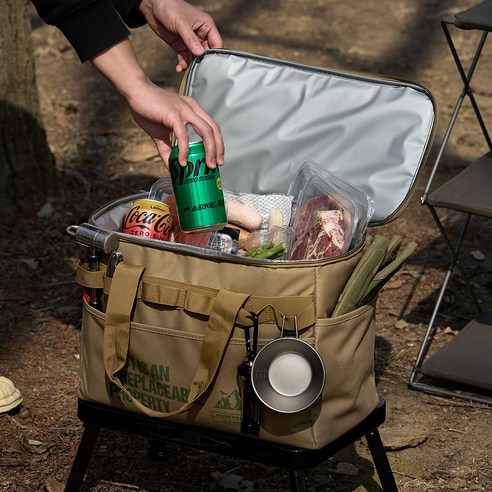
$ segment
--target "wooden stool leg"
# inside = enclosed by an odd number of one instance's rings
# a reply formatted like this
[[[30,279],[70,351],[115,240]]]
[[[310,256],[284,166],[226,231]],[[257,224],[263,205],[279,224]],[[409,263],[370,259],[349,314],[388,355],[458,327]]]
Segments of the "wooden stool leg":
[[[378,430],[376,428],[365,436],[379,477],[384,492],[398,492],[398,488],[389,462]]]
[[[100,427],[95,425],[85,424],[85,428],[74,460],[72,466],[65,488],[65,492],[78,492],[81,488],[87,468],[99,434]]]
[[[296,492],[307,492],[307,482],[306,475],[304,470],[289,470],[290,484],[290,490]]]

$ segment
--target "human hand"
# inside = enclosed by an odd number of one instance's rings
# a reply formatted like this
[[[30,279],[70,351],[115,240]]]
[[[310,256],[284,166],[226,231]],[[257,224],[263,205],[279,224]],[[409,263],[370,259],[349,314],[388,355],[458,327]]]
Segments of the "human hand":
[[[176,72],[182,72],[186,70],[190,62],[190,51],[193,58],[199,56],[207,50],[213,48],[222,48],[223,44],[221,36],[211,16],[182,0],[141,0],[139,8],[152,30],[176,51],[178,61]]]
[[[114,86],[125,99],[136,122],[153,140],[166,166],[168,166],[168,160],[171,149],[170,134],[174,133],[178,141],[179,151],[178,159],[181,165],[186,166],[189,140],[185,125],[190,124],[202,139],[205,150],[207,167],[213,167],[224,163],[224,145],[220,129],[216,122],[201,108],[195,100],[187,96],[182,96],[171,90],[162,88],[153,83],[146,75],[139,64],[129,40],[125,39],[91,59],[94,65]]]
[[[181,165],[186,166],[189,140],[185,125],[189,123],[202,138],[205,150],[207,166],[213,168],[217,165],[222,165],[224,161],[224,146],[219,126],[198,104],[192,97],[182,96],[168,89],[164,89],[154,84],[148,78],[143,87],[135,88],[134,95],[127,100],[133,117],[136,122],[153,140],[164,163],[169,166],[168,161],[171,150],[170,134],[174,133],[179,145],[179,154],[178,158]]]

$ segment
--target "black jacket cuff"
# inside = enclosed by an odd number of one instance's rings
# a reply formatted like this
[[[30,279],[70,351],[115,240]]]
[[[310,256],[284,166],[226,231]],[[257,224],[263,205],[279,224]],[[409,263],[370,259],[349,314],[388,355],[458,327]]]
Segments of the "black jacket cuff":
[[[84,62],[113,45],[128,37],[130,33],[115,9],[112,0],[104,0],[90,3],[72,12],[58,20],[56,24],[66,37],[77,53],[81,61]]]
[[[139,10],[138,7],[141,1],[142,0],[113,0],[115,7],[123,20],[128,27],[133,28],[139,27],[146,24],[146,19]]]

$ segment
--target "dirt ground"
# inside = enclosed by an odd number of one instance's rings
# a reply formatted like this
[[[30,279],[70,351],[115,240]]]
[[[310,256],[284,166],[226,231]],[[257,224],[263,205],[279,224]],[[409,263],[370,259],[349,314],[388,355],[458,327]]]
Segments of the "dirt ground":
[[[412,202],[398,221],[380,228],[386,235],[397,234],[419,243],[418,252],[380,295],[377,308],[378,323],[376,361],[378,391],[387,401],[387,419],[381,431],[400,491],[492,491],[492,436],[490,407],[456,399],[436,397],[409,389],[407,384],[448,260],[445,245],[428,211],[418,201],[460,88],[459,78],[438,21],[474,4],[472,0],[365,0],[306,0],[302,2],[266,0],[260,2],[205,0],[198,5],[212,14],[221,29],[226,47],[314,65],[386,74],[416,81],[431,90],[441,108],[435,146]],[[81,65],[68,44],[54,28],[43,25],[33,13],[33,36],[43,119],[64,185],[64,196],[48,201],[43,208],[21,216],[3,216],[3,233],[0,242],[0,374],[12,378],[24,396],[21,408],[0,418],[0,491],[62,491],[83,430],[76,414],[81,305],[81,291],[74,281],[74,269],[83,250],[64,232],[67,225],[83,223],[94,209],[108,201],[149,187],[164,171],[152,145],[132,120],[120,98],[89,65]],[[90,491],[288,490],[287,474],[275,468],[172,446],[166,461],[154,462],[147,455],[147,440],[103,430],[97,444],[83,490]],[[350,447],[309,474],[309,490],[370,492],[380,490],[368,450],[363,442]],[[491,232],[485,221],[477,220],[464,248],[465,258],[485,306],[492,301],[492,267]],[[487,151],[469,104],[465,105],[444,159],[446,171],[440,180]],[[181,78],[174,73],[174,55],[145,28],[133,32],[133,42],[149,75],[161,85],[177,88]],[[438,320],[438,344],[450,339],[474,314],[460,281],[453,279]],[[492,113],[491,56],[487,46],[474,85],[487,119]],[[471,60],[476,32],[456,32],[457,45],[467,63]],[[454,227],[459,218],[449,213],[445,221]]]

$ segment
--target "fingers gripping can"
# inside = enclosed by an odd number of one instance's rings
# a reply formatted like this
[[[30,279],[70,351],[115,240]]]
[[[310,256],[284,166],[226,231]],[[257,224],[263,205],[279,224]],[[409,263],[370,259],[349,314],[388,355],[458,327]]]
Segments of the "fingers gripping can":
[[[227,223],[227,219],[221,180],[218,167],[211,169],[206,164],[203,142],[199,141],[189,145],[189,152],[186,166],[180,166],[178,159],[178,146],[173,147],[169,160],[169,167],[181,229],[185,232],[194,232],[208,230],[220,230]]]

